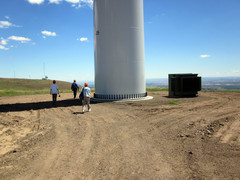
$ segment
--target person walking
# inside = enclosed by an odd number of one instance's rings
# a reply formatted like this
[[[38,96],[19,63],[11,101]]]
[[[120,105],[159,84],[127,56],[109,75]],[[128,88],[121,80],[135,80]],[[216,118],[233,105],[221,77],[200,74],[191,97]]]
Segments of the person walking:
[[[77,93],[78,89],[79,91],[79,86],[77,84],[75,79],[71,86],[72,92],[73,90],[74,98],[75,100]]]
[[[53,83],[50,87],[50,96],[52,94],[53,105],[55,105],[57,100],[57,95],[58,93],[60,97],[59,90],[59,89],[57,85],[56,86],[56,82],[57,81],[53,80]]]
[[[84,114],[85,110],[85,105],[89,106],[88,107],[88,110],[90,113],[91,109],[90,102],[91,90],[88,86],[88,83],[85,83],[83,88],[82,88],[81,92],[83,92],[83,96],[82,107],[82,111]]]

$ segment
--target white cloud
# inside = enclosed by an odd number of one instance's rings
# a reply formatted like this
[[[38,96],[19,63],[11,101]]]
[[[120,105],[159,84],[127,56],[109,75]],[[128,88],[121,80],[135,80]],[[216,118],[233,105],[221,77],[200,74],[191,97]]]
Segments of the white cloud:
[[[232,72],[236,74],[240,73],[240,70],[233,70]]]
[[[53,3],[58,4],[63,0],[49,0],[49,3]]]
[[[88,7],[93,8],[93,0],[48,0],[50,4],[51,3],[54,4],[59,4],[64,1],[72,4],[72,7],[75,7],[76,9],[80,8],[85,5],[90,6]],[[34,4],[40,4],[44,3],[45,0],[28,0],[29,3]]]
[[[5,45],[7,45],[7,42],[8,40],[1,38],[1,40],[0,44]]]
[[[73,3],[75,4],[80,2],[80,0],[65,0],[66,2]]]
[[[81,8],[83,6],[80,4],[72,4],[72,7],[75,7],[77,9]]]
[[[13,24],[8,21],[0,21],[0,28],[7,28],[11,26],[13,26]]]
[[[3,50],[9,50],[9,48],[4,47],[6,46],[0,45],[0,49]]]
[[[45,1],[43,0],[28,0],[29,3],[34,4],[41,4]]]
[[[93,0],[79,0],[82,2],[86,3],[93,4]]]
[[[17,36],[11,36],[9,37],[6,39],[5,39],[1,37],[0,40],[0,49],[3,50],[9,50],[9,49],[14,47],[13,45],[9,45],[8,49],[6,46],[6,45],[11,43],[8,42],[13,41],[17,41],[21,43],[27,43],[33,40],[30,39],[25,37]],[[34,45],[34,42],[33,43]]]
[[[8,28],[13,26],[14,27],[20,27],[20,26],[12,24],[11,22],[7,21],[0,21],[0,28]]]
[[[5,16],[6,19],[10,19],[10,17],[9,16]]]
[[[50,3],[60,4],[60,2],[64,1],[72,4],[72,7],[78,8],[76,9],[83,7],[81,6],[86,5],[92,8],[93,8],[93,0],[49,0],[49,4]]]
[[[12,36],[8,38],[9,40],[20,41],[22,42],[20,43],[25,43],[29,41],[31,41],[31,39],[24,37],[14,36]]]
[[[43,38],[45,37],[46,39],[46,36],[56,36],[56,33],[54,32],[52,32],[44,30],[45,31],[40,32],[44,35]]]
[[[86,4],[90,7],[93,8],[93,0],[82,0],[80,1]]]
[[[201,58],[207,58],[211,56],[212,55],[200,55]]]
[[[80,41],[83,42],[88,42],[88,38],[84,37],[76,39]]]

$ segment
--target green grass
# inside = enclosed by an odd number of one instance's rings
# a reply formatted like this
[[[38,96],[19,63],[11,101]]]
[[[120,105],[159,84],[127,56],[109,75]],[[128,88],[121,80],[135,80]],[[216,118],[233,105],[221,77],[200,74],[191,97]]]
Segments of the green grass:
[[[16,96],[25,95],[44,94],[49,94],[50,92],[50,87],[52,83],[52,80],[43,80],[23,79],[14,79],[4,78],[0,78],[0,96]],[[71,88],[71,83],[57,80],[57,84],[60,90],[60,93],[68,93],[72,92],[70,88]]]
[[[161,95],[161,93],[157,93],[153,92],[153,93],[150,94],[152,95]]]
[[[45,94],[49,94],[50,90],[49,89],[52,83],[52,80],[43,80],[35,79],[37,80],[31,79],[18,79],[4,78],[0,78],[0,96],[17,96],[24,95]],[[60,81],[57,80],[57,84],[60,90],[60,93],[70,93],[72,92],[70,88],[72,83],[68,82]],[[162,88],[156,87],[149,87],[145,89],[147,91],[154,95],[161,95],[156,91],[168,91],[167,87]],[[201,90],[204,92],[240,92],[240,90]],[[172,102],[169,104],[176,105],[177,105],[177,102]],[[95,88],[91,89],[91,92],[95,92]]]
[[[45,94],[50,93],[49,89],[41,90],[29,90],[13,89],[3,89],[5,90],[0,90],[0,96],[16,96],[25,95],[40,94]]]
[[[146,90],[151,92],[152,91],[168,91],[168,88],[164,87],[164,88],[153,87],[150,87],[146,88]]]
[[[8,89],[6,90],[0,90],[0,97],[3,96],[15,96],[28,95],[43,94],[50,94],[50,90],[49,89],[35,90],[29,90],[13,89]],[[60,90],[60,94],[63,93],[70,93],[73,91],[69,90]]]
[[[178,105],[178,101],[179,103],[178,99],[177,101],[172,101],[168,103],[171,105]]]
[[[52,84],[52,80],[48,80],[30,79],[16,79],[4,78],[0,78],[0,90],[3,89],[19,89],[30,90],[28,89],[35,90],[40,90],[48,88],[50,88],[51,84]],[[66,90],[70,89],[71,85],[71,83],[57,80],[57,84],[61,90]]]
[[[240,92],[240,90],[236,89],[228,90],[223,89],[221,90],[202,90],[202,92]]]

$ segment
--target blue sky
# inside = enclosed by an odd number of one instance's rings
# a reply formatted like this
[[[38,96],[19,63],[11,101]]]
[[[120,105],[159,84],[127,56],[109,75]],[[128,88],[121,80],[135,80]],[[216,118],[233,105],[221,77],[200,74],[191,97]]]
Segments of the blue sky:
[[[93,0],[0,0],[0,77],[9,78],[26,78],[39,79],[44,76],[43,66],[45,65],[45,74],[51,79],[70,81],[74,79],[81,80],[94,80],[94,48],[93,25]],[[240,76],[240,0],[144,0],[145,57],[146,71],[146,78],[167,78],[169,73],[197,73],[201,76],[208,77]]]

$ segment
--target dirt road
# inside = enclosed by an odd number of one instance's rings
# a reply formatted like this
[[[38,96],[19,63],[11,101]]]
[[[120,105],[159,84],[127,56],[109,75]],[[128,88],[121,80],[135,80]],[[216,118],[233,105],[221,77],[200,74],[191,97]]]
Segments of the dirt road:
[[[50,102],[51,98],[49,95],[41,95],[14,97],[0,97],[0,179],[21,179],[32,180],[61,179],[65,180],[80,179],[217,179],[240,179],[240,93],[201,93],[195,98],[167,98],[167,92],[155,92],[151,94],[155,99],[149,101],[100,103],[92,104],[92,111],[81,114],[81,107],[78,100],[71,100],[72,94],[63,94],[59,100],[57,107],[52,107]]]

